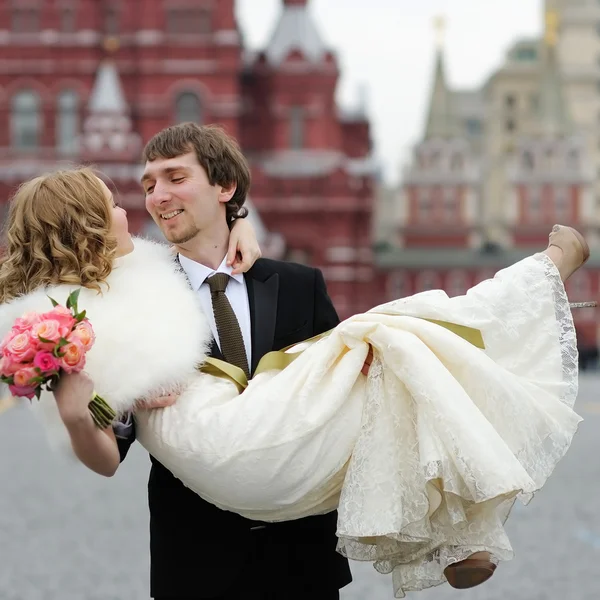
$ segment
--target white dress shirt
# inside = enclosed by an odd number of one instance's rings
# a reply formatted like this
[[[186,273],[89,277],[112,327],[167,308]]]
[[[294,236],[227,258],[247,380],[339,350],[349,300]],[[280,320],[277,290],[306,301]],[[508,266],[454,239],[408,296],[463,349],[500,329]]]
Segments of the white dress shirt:
[[[248,365],[251,365],[251,326],[248,294],[244,276],[240,274],[236,275],[231,275],[232,267],[226,266],[226,256],[216,270],[194,261],[179,254],[180,264],[184,270],[193,289],[199,293],[202,307],[207,317],[215,339],[220,349],[220,342],[214,316],[209,284],[205,281],[215,273],[225,273],[230,275],[230,279],[225,292],[239,323],[245,347]]]
[[[239,323],[244,343],[249,367],[251,363],[251,326],[247,287],[243,275],[231,275],[232,268],[226,266],[226,256],[216,271],[179,254],[180,263],[188,278],[193,289],[199,293],[202,307],[206,315],[215,339],[220,349],[220,342],[214,316],[209,284],[205,280],[216,272],[229,274],[231,277],[225,292]],[[113,423],[113,427],[116,437],[126,439],[130,436],[133,429],[133,421],[131,413],[127,413],[127,417]]]

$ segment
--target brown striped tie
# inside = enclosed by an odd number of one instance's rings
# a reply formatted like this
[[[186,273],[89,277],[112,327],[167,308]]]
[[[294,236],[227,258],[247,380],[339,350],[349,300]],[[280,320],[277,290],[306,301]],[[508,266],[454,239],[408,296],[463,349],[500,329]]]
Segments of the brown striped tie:
[[[239,323],[228,299],[225,292],[230,276],[224,273],[217,273],[206,280],[210,287],[214,315],[219,338],[221,351],[226,361],[242,369],[248,378],[250,376],[244,342]]]

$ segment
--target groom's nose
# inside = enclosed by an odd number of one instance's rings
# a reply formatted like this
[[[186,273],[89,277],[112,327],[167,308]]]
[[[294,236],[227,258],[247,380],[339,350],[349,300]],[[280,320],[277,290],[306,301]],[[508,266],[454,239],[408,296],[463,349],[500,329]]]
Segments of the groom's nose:
[[[157,206],[165,203],[171,200],[172,196],[167,186],[159,182],[157,182],[151,196],[151,203]]]

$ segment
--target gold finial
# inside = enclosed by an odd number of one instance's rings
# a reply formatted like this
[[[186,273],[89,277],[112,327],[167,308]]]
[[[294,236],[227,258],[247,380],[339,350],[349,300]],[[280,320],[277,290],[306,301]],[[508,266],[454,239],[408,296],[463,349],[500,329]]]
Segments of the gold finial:
[[[434,18],[434,27],[435,31],[436,43],[437,48],[441,50],[443,47],[445,39],[445,33],[447,25],[446,17],[440,15]]]
[[[544,37],[545,41],[548,46],[555,46],[557,42],[558,35],[559,19],[559,15],[557,11],[553,10],[549,10],[546,14],[545,21],[545,33]]]
[[[106,52],[110,54],[114,54],[119,48],[120,44],[118,38],[114,36],[106,37],[103,43],[103,46]]]

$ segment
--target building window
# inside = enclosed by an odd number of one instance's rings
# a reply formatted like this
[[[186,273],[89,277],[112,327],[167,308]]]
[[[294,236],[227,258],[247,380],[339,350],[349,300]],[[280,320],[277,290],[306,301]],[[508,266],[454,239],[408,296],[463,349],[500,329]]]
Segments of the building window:
[[[505,105],[507,109],[514,109],[516,106],[516,98],[513,94],[509,94],[505,96]]]
[[[530,108],[532,112],[537,112],[539,109],[540,103],[540,99],[539,94],[533,93],[530,97]]]
[[[507,119],[505,123],[505,128],[507,132],[514,132],[516,129],[516,123],[514,119]]]
[[[176,104],[176,123],[191,122],[202,124],[203,119],[200,100],[196,94],[192,92],[184,92],[177,97]]]
[[[446,281],[446,291],[449,296],[456,296],[463,295],[468,290],[469,284],[467,274],[465,271],[459,270],[453,270],[448,275]]]
[[[419,191],[417,202],[418,202],[418,220],[422,222],[427,222],[432,216],[433,203],[432,198],[431,191],[428,189],[423,189]]]
[[[171,34],[206,34],[211,32],[212,25],[210,12],[208,10],[199,8],[170,8],[167,13],[167,32]]]
[[[64,153],[75,153],[78,149],[79,123],[79,101],[78,94],[72,90],[65,90],[59,95],[58,102],[57,125],[56,129],[57,143],[58,150]]]
[[[11,128],[12,146],[18,150],[29,150],[38,148],[40,143],[41,125],[41,116],[39,95],[35,92],[30,90],[24,90],[17,93],[13,98],[11,112]]]
[[[452,222],[457,220],[457,204],[456,189],[448,189],[444,191],[444,200],[443,204],[444,214],[444,220]]]
[[[119,17],[118,10],[114,7],[107,7],[105,14],[105,34],[109,36],[113,36],[119,34]]]
[[[478,284],[492,279],[495,275],[495,271],[491,269],[484,269],[476,273],[475,280],[475,284]]]
[[[554,216],[556,220],[565,219],[569,218],[570,214],[569,198],[568,189],[564,186],[559,186],[554,189]]]
[[[531,151],[527,150],[523,152],[522,157],[522,165],[524,169],[525,170],[530,171],[534,169],[534,159],[533,154]]]
[[[575,149],[573,149],[568,151],[567,158],[567,165],[568,169],[573,170],[577,170],[579,167],[579,152]]]
[[[589,273],[584,270],[575,272],[569,279],[567,285],[569,297],[578,301],[588,301],[592,295],[591,290],[591,285]]]
[[[297,150],[304,148],[305,122],[304,108],[300,106],[293,106],[290,110],[290,139],[289,137],[290,148]]]
[[[539,220],[541,215],[541,191],[539,187],[535,186],[528,189],[527,206],[527,214],[529,222]]]
[[[537,53],[535,48],[529,47],[522,47],[517,50],[515,56],[516,60],[522,62],[534,62],[537,58]]]
[[[38,8],[13,8],[12,13],[12,31],[16,33],[35,33],[40,31],[40,13]]]
[[[482,131],[482,125],[480,120],[471,118],[465,120],[465,127],[466,131],[469,136],[479,136]]]
[[[389,276],[387,282],[388,297],[392,300],[400,299],[406,297],[410,294],[410,290],[409,277],[406,271],[392,271]]]
[[[416,284],[417,292],[432,290],[441,288],[440,281],[440,277],[438,273],[434,271],[427,270],[419,273],[417,277]]]
[[[463,155],[459,153],[452,154],[450,167],[453,172],[462,172],[464,165],[464,160]]]
[[[76,30],[76,11],[71,8],[66,8],[61,11],[60,16],[60,26],[61,32],[66,33],[74,33]]]

